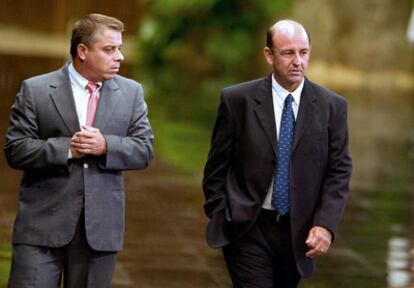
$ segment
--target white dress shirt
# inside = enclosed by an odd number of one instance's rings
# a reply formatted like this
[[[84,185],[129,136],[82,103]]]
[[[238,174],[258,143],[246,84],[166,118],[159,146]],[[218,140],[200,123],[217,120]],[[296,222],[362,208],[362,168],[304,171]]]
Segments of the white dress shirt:
[[[68,70],[71,86],[75,104],[77,115],[81,129],[83,125],[87,125],[86,124],[88,101],[90,97],[90,94],[86,87],[89,81],[77,72],[73,66],[73,62],[68,65]],[[100,89],[102,86],[102,82],[97,82],[98,86],[97,90],[97,94],[98,100],[100,95]],[[69,148],[68,158],[72,158],[72,154]]]
[[[73,66],[73,63],[70,63],[68,67],[69,76],[71,84],[73,95],[77,113],[78,119],[81,126],[86,124],[86,120],[87,112],[88,102],[90,95],[89,91],[87,90],[86,85],[90,82],[77,72]],[[100,89],[102,86],[102,82],[96,82],[99,86],[97,90],[97,96],[99,100]]]
[[[276,128],[277,138],[278,140],[279,136],[280,126],[283,108],[286,97],[290,94],[293,96],[292,107],[295,119],[296,121],[299,108],[300,100],[304,84],[304,78],[298,88],[292,92],[290,92],[284,88],[274,79],[274,75],[272,75],[272,95],[274,112]],[[264,209],[275,210],[271,203],[273,188],[273,183],[274,179],[272,179],[264,202],[262,206]]]

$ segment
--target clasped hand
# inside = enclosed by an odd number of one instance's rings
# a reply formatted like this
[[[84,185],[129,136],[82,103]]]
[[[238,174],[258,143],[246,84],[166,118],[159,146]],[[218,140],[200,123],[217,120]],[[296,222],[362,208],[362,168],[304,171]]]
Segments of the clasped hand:
[[[73,158],[81,158],[86,155],[93,155],[97,156],[105,154],[107,149],[106,141],[99,129],[89,126],[82,126],[82,130],[74,134],[71,139],[70,147]]]

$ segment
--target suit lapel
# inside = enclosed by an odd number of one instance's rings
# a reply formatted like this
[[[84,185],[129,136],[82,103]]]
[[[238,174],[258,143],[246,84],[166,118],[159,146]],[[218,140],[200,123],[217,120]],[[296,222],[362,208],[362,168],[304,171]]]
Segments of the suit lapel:
[[[98,107],[94,121],[94,125],[93,126],[103,131],[107,124],[121,97],[119,87],[115,81],[116,80],[106,80],[103,84],[100,94]]]
[[[70,135],[73,135],[75,132],[80,130],[80,126],[78,118],[72,90],[71,86],[68,72],[67,67],[69,65],[65,65],[62,69],[57,72],[56,80],[51,82],[49,86],[52,90],[50,96],[55,105],[55,106],[63,120],[68,131]]]
[[[304,132],[310,124],[318,112],[317,105],[317,99],[314,93],[312,93],[312,88],[308,80],[305,78],[304,86],[301,97],[299,109],[296,122],[292,151],[292,155],[294,153],[297,146]]]
[[[257,102],[257,106],[255,108],[255,112],[258,118],[260,123],[266,134],[271,144],[273,151],[276,156],[276,129],[274,112],[272,95],[271,88],[272,90],[271,79],[271,75],[267,76],[269,77],[264,78],[259,89],[259,91],[256,96],[255,101]]]

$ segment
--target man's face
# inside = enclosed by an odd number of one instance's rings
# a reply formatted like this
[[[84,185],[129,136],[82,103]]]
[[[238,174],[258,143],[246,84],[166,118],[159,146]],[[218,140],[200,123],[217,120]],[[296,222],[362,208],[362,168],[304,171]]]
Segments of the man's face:
[[[90,47],[83,46],[83,53],[79,53],[79,57],[83,60],[84,66],[84,75],[88,80],[96,82],[111,79],[115,77],[119,70],[121,62],[125,59],[120,51],[122,44],[122,35],[120,31],[107,28],[100,28],[95,35],[95,40]]]
[[[283,87],[289,91],[294,91],[299,86],[303,79],[306,71],[311,50],[306,32],[301,29],[295,29],[291,30],[279,31],[273,35],[273,49],[266,47],[264,52],[267,62],[272,65],[276,81]]]

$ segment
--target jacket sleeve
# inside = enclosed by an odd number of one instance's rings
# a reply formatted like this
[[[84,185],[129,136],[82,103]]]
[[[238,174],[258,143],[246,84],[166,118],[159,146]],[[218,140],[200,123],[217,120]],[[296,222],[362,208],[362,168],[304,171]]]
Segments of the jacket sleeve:
[[[205,199],[204,209],[206,214],[209,218],[213,218],[214,214],[225,209],[227,204],[226,191],[226,179],[228,171],[230,167],[233,150],[234,132],[234,127],[232,119],[232,111],[227,99],[222,91],[221,97],[221,101],[218,109],[216,121],[212,135],[211,146],[207,162],[204,169],[203,188]]]
[[[30,86],[27,81],[23,81],[21,88],[12,107],[10,119],[10,124],[6,136],[6,143],[4,147],[6,158],[10,167],[23,170],[28,169],[41,169],[59,167],[63,168],[68,167],[68,152],[70,148],[70,137],[59,137],[44,139],[40,139],[38,131],[38,126],[36,106],[33,93]]]
[[[329,146],[328,163],[326,176],[322,184],[321,202],[316,212],[314,220],[314,225],[325,227],[331,231],[334,237],[336,232],[337,226],[342,216],[348,195],[349,189],[349,184],[352,168],[352,162],[348,147],[347,107],[346,101],[341,101],[333,118],[329,125]]]
[[[148,113],[148,109],[144,99],[143,91],[141,85],[138,85],[136,92],[132,116],[129,125],[126,137],[123,137],[115,135],[104,135],[107,143],[107,153],[104,158],[106,158],[100,164],[101,169],[116,170],[125,170],[142,169],[148,166],[153,157],[153,136],[151,127],[147,117]]]

